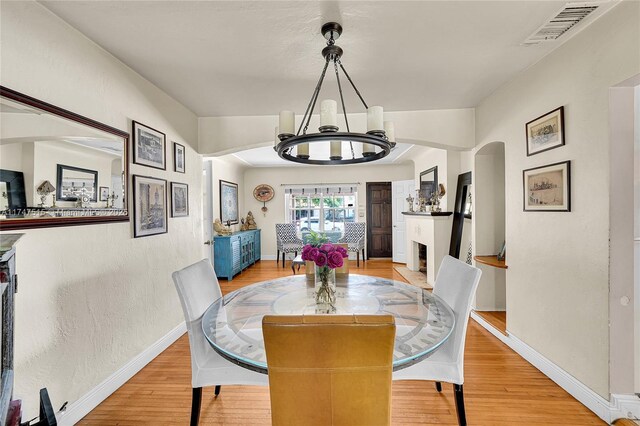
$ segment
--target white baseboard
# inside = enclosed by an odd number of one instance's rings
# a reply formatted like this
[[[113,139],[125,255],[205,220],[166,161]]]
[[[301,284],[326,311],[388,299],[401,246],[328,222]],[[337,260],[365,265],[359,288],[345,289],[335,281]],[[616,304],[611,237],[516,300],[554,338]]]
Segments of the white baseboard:
[[[611,420],[615,420],[621,418],[628,418],[636,420],[640,420],[640,398],[638,395],[616,394],[612,394],[611,407]]]
[[[70,404],[65,411],[56,413],[58,425],[64,426],[73,425],[79,421],[155,358],[186,332],[186,324],[182,322],[167,334],[135,357],[114,373],[78,400]]]
[[[640,399],[635,395],[611,395],[611,402],[602,397],[577,379],[512,334],[507,331],[507,335],[503,334],[480,316],[472,310],[471,317],[483,327],[501,341],[508,346],[588,408],[608,424],[619,418],[640,418]]]

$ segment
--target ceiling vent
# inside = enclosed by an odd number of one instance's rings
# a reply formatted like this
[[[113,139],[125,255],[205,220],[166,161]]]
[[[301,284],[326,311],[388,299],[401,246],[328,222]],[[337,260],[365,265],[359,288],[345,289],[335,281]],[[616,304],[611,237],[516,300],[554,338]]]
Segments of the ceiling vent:
[[[528,45],[554,41],[582,21],[593,12],[601,6],[602,2],[594,2],[590,3],[568,3],[558,12],[549,19],[522,43]]]

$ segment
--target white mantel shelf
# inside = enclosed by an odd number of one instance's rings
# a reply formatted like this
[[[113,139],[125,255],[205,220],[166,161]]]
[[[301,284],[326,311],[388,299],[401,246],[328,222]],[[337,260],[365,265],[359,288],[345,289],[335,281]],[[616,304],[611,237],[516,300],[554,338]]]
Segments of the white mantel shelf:
[[[453,214],[453,212],[402,212],[403,215],[412,216],[434,217],[445,217],[449,216]]]

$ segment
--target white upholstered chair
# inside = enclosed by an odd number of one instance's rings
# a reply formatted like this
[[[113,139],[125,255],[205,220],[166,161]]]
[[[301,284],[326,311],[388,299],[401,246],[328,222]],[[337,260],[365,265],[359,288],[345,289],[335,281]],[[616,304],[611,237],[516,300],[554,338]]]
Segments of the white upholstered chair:
[[[481,274],[481,270],[458,260],[450,256],[445,256],[440,266],[434,287],[433,293],[440,297],[453,309],[455,316],[455,325],[451,335],[446,342],[429,357],[411,366],[393,373],[393,380],[427,380],[436,382],[436,389],[441,392],[441,382],[453,383],[459,425],[466,425],[466,418],[464,404],[463,391],[464,373],[463,375],[465,339],[472,300],[477,288]]]
[[[251,371],[229,362],[212,349],[202,330],[202,316],[206,309],[216,300],[222,296],[220,286],[212,266],[209,260],[204,259],[179,271],[173,272],[172,277],[179,295],[184,314],[188,332],[191,356],[192,380],[193,395],[192,400],[191,425],[194,426],[198,424],[202,394],[202,387],[215,386],[215,396],[219,394],[221,385],[237,384],[246,385],[268,385],[268,375]]]

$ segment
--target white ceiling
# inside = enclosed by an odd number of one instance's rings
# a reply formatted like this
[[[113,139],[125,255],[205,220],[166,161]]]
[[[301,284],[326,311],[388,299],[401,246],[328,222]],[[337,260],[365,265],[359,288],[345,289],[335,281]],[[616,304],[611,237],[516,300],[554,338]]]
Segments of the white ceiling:
[[[237,158],[247,165],[254,167],[294,167],[298,166],[309,167],[305,165],[284,160],[278,156],[272,146],[245,150],[231,155]],[[404,162],[410,161],[409,155],[404,155],[415,145],[409,144],[398,143],[389,155],[380,160],[376,160],[374,164],[378,165],[385,164],[400,164]],[[318,159],[328,159],[328,154],[329,148],[327,143],[315,143],[309,145],[309,151],[311,158]],[[351,158],[349,144],[343,143],[342,150],[342,154],[344,158]],[[354,142],[353,146],[356,157],[361,157],[362,145]],[[372,163],[363,163],[367,165]]]
[[[520,45],[524,40],[564,5],[565,1],[445,1],[408,2],[398,1],[361,2],[350,1],[332,2],[305,1],[283,2],[262,1],[204,2],[180,1],[41,1],[45,6],[200,116],[271,115],[285,108],[303,113],[324,63],[320,53],[325,43],[318,30],[325,21],[336,20],[344,26],[344,33],[338,43],[345,51],[343,63],[370,105],[384,105],[386,110],[394,111],[472,107],[521,70],[536,62],[571,36],[563,35],[558,42],[529,46]],[[321,98],[336,98],[335,77],[329,74]],[[347,89],[347,111],[358,112],[363,110],[352,91]]]

